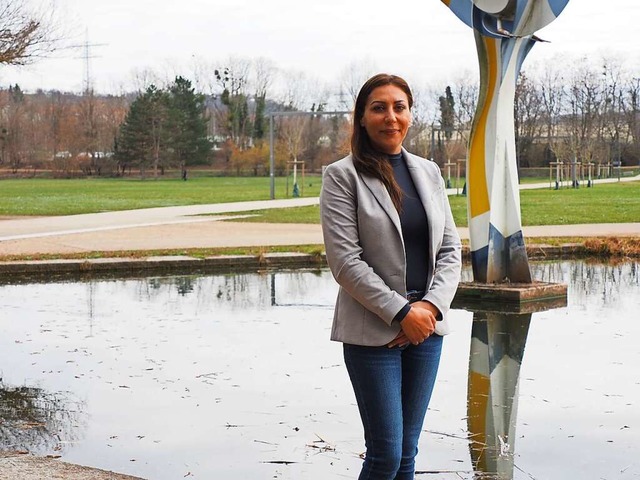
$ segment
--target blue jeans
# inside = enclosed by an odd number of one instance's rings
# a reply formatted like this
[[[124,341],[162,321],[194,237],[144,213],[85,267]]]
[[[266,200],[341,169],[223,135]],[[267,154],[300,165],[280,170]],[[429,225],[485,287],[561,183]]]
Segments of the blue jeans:
[[[364,429],[366,454],[359,480],[414,480],[415,460],[418,450],[417,445],[435,381],[442,347],[443,337],[433,334],[420,345],[391,348],[385,346],[372,347],[344,344],[344,356],[346,365],[354,390]]]

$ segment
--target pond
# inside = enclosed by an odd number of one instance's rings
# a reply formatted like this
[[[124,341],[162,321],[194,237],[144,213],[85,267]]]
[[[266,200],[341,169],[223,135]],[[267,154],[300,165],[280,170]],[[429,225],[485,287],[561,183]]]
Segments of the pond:
[[[22,284],[0,286],[0,448],[61,456],[62,460],[152,479],[311,479],[356,478],[364,448],[358,412],[343,363],[340,344],[328,341],[336,286],[328,270]],[[509,449],[496,456],[509,458],[511,472],[500,478],[529,479],[605,478],[640,479],[640,321],[640,265],[634,262],[609,265],[576,261],[533,264],[535,279],[569,283],[568,306],[531,315],[506,389],[512,391],[509,402]],[[445,341],[439,377],[421,439],[417,478],[481,478],[473,470],[483,468],[469,442],[475,428],[466,404],[473,403],[474,388],[468,388],[470,357],[476,358],[479,333],[471,312],[454,310],[451,317],[455,330]]]

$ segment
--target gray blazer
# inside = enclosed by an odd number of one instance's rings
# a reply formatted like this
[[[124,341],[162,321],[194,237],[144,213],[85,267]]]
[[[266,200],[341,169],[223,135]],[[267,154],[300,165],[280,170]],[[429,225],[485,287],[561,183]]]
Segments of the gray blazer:
[[[401,329],[400,323],[391,321],[406,303],[406,260],[399,216],[384,185],[377,179],[357,172],[350,155],[330,165],[325,169],[320,200],[321,220],[327,260],[332,273],[340,287],[335,308],[331,339],[356,345],[381,346],[395,338]],[[435,305],[442,314],[442,320],[437,322],[436,333],[442,335],[450,331],[447,314],[460,278],[461,262],[461,244],[452,216],[442,177],[436,164],[403,150],[403,155],[427,215],[430,241],[430,262],[426,279],[424,299]]]

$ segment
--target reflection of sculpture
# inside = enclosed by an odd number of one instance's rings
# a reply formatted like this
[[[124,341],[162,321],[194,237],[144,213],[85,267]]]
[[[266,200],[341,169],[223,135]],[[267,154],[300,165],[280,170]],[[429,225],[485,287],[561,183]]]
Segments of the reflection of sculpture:
[[[485,479],[508,480],[513,479],[515,430],[517,414],[519,374],[531,317],[531,314],[512,314],[475,312],[474,316],[469,367],[468,398],[468,426],[470,434],[470,446],[473,465],[478,477]]]
[[[471,133],[467,166],[467,189],[470,238],[474,279],[480,282],[498,282],[506,278],[513,282],[532,282],[522,233],[515,144],[514,117],[513,113],[516,82],[522,63],[535,42],[539,40],[534,33],[554,20],[570,0],[442,0],[462,21],[474,29],[480,68],[480,93]]]
[[[83,404],[68,397],[69,393],[49,393],[40,388],[30,387],[11,387],[0,381],[0,450],[20,450],[41,454],[61,451],[62,447],[61,441],[76,440],[83,409]]]

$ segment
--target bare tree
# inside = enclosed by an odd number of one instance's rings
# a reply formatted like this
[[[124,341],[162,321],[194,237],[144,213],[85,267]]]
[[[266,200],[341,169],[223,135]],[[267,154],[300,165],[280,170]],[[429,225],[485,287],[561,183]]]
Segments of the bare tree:
[[[540,95],[542,111],[541,122],[541,128],[545,131],[547,143],[547,151],[558,157],[557,149],[558,123],[564,101],[565,93],[563,86],[563,76],[559,69],[555,66],[557,62],[548,62],[539,81]],[[552,160],[552,158],[546,158],[545,163]]]
[[[146,91],[149,86],[154,85],[163,85],[167,83],[166,78],[164,77],[155,70],[148,67],[137,68],[132,71],[130,75],[129,83],[133,89],[137,94],[141,94]]]
[[[617,61],[605,58],[603,61],[603,67],[601,79],[603,84],[602,89],[603,100],[600,118],[602,134],[609,145],[610,153],[613,160],[617,162],[621,161],[621,146],[623,139],[625,123],[624,106],[624,73],[621,66]]]
[[[628,133],[628,138],[632,145],[632,153],[637,156],[640,163],[640,77],[634,77],[629,79],[625,82],[623,107]]]
[[[532,166],[532,161],[530,153],[535,141],[540,135],[543,128],[543,123],[539,121],[543,113],[540,91],[527,75],[523,72],[518,79],[516,87],[514,111],[515,130],[517,153],[517,159],[518,167],[528,167]]]
[[[34,6],[29,4],[28,0],[0,0],[0,64],[11,65],[24,65],[53,52],[58,46],[61,35],[55,20],[55,9],[52,4]]]
[[[426,148],[422,154],[430,158],[441,166],[451,162],[465,157],[468,140],[469,123],[464,114],[464,108],[476,108],[470,104],[472,100],[466,97],[472,95],[473,88],[471,84],[459,86],[460,90],[455,92],[449,85],[426,89],[425,102],[424,106],[418,106],[419,102],[414,103],[414,111],[433,112],[424,117],[431,122],[422,126],[424,130],[422,134],[424,142],[429,142],[428,156]],[[463,108],[457,104],[456,98],[462,98],[465,102]],[[414,126],[420,126],[420,121],[416,122],[414,117]],[[414,96],[414,100],[418,97]]]
[[[215,114],[227,136],[231,138],[237,147],[242,149],[250,147],[250,125],[248,85],[251,68],[251,60],[236,58],[228,58],[224,65],[214,70],[214,76],[220,90],[221,107]]]
[[[303,149],[303,133],[308,123],[309,117],[305,116],[295,116],[291,117],[283,117],[279,123],[279,135],[283,140],[291,161],[298,161],[298,158]]]
[[[468,143],[479,94],[479,84],[477,79],[473,78],[470,72],[467,71],[456,80],[453,87],[455,103],[454,113],[455,117],[455,126],[457,133],[461,138],[466,146]]]
[[[253,61],[253,76],[255,108],[253,114],[253,131],[252,135],[255,140],[260,143],[265,136],[267,128],[266,121],[266,106],[267,94],[274,80],[274,77],[277,70],[274,64],[270,60],[263,58],[259,58]]]
[[[379,70],[375,63],[370,57],[364,59],[350,63],[343,71],[341,77],[340,86],[341,108],[348,110],[353,108],[358,92],[367,79],[374,75]]]
[[[27,122],[26,113],[25,97],[20,87],[18,85],[9,87],[6,93],[6,101],[0,119],[1,128],[0,133],[1,162],[6,164],[15,173],[22,167],[26,159],[25,156],[27,143],[25,136],[27,130],[25,127]]]
[[[274,63],[270,60],[261,56],[260,58],[254,59],[252,63],[253,69],[253,74],[251,80],[254,86],[254,91],[256,92],[256,96],[266,96],[274,81],[277,69]]]
[[[602,124],[601,120],[604,101],[603,86],[598,74],[583,60],[573,68],[569,83],[569,89],[567,99],[568,116],[567,121],[567,128],[570,141],[572,145],[572,152],[575,159],[582,162],[592,162],[601,163],[602,158],[596,158],[595,154],[602,143]]]
[[[281,80],[281,97],[280,101],[286,110],[297,111],[322,110],[326,104],[328,95],[327,90],[315,77],[311,77],[302,71],[292,70],[282,71]]]
[[[434,104],[431,99],[433,93],[428,89],[413,88],[412,125],[408,132],[407,137],[405,142],[411,152],[424,157],[429,157],[431,127],[437,115]]]

